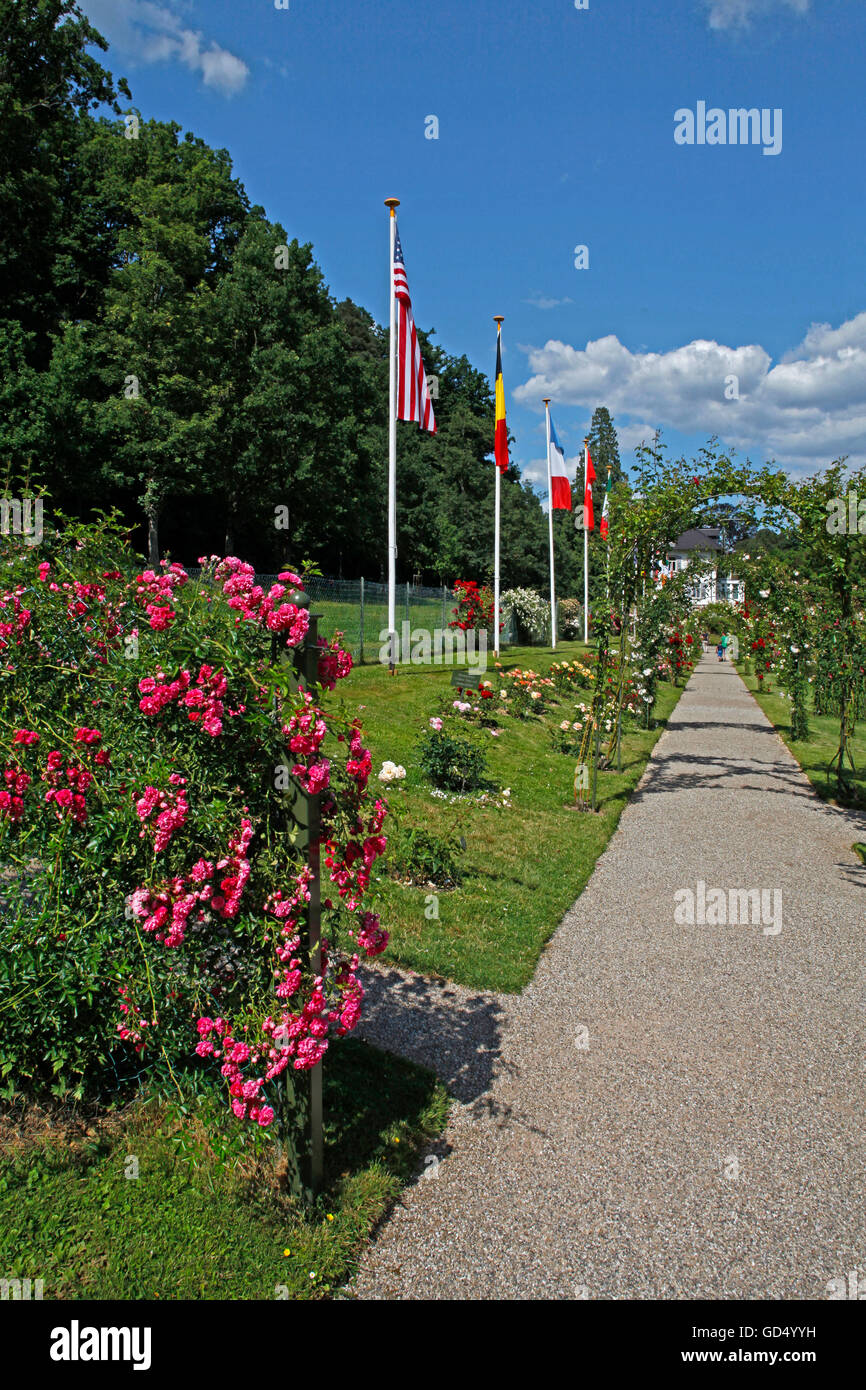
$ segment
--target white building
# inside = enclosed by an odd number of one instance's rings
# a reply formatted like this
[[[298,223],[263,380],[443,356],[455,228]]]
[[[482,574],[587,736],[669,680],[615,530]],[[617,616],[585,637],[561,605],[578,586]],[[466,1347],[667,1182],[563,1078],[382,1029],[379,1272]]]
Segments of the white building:
[[[672,577],[679,571],[686,570],[693,561],[713,561],[722,548],[719,528],[703,527],[687,530],[669,547],[665,560],[659,565],[659,583],[665,576]],[[701,575],[692,588],[692,596],[696,606],[705,606],[714,602],[743,602],[745,595],[743,581],[734,577],[719,579],[715,563],[712,569]]]

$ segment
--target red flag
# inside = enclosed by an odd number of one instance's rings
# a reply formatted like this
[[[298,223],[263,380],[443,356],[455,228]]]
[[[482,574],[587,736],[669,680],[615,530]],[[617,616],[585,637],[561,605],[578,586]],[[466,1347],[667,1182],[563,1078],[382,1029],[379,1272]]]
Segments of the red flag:
[[[585,529],[594,530],[594,516],[592,494],[592,483],[596,480],[596,476],[588,446],[586,452],[586,472],[584,502],[584,521]]]

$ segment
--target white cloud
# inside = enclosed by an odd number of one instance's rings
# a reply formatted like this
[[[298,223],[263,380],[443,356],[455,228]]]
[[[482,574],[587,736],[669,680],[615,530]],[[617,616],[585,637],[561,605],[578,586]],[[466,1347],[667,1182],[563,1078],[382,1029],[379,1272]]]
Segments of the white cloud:
[[[645,442],[651,443],[655,434],[656,426],[641,422],[616,425],[617,439],[621,456]]]
[[[529,483],[535,488],[547,487],[547,462],[543,459],[532,459],[529,463],[520,465],[521,480]]]
[[[543,504],[543,511],[548,511],[547,491],[548,487],[547,464],[545,457],[537,459],[532,459],[529,463],[520,465],[521,482],[530,482],[532,487],[544,493]],[[583,455],[581,450],[581,454],[565,458],[565,465],[568,476],[574,482],[583,466]]]
[[[547,310],[563,305],[572,304],[573,300],[569,297],[561,298],[546,297],[540,294],[533,294],[532,296],[522,301],[541,310]]]
[[[802,342],[773,365],[770,355],[759,345],[728,346],[700,339],[664,353],[632,352],[613,335],[589,342],[583,350],[554,339],[528,352],[531,378],[513,392],[520,403],[534,406],[540,397],[549,396],[559,403],[592,409],[602,401],[614,415],[627,417],[618,429],[621,444],[652,438],[653,428],[643,423],[647,419],[686,434],[714,434],[737,450],[797,467],[819,467],[846,453],[857,466],[866,462],[866,311],[835,328],[827,324],[811,325]],[[725,398],[737,389],[737,399]]]
[[[782,6],[799,14],[805,14],[809,8],[810,0],[702,0],[708,11],[708,20],[710,28],[719,30],[749,27],[752,18]]]
[[[82,8],[94,25],[117,51],[127,58],[147,63],[180,62],[192,71],[200,74],[204,85],[226,96],[233,96],[243,88],[251,71],[244,61],[212,40],[206,40],[200,31],[187,27],[175,11],[150,0],[82,0]]]

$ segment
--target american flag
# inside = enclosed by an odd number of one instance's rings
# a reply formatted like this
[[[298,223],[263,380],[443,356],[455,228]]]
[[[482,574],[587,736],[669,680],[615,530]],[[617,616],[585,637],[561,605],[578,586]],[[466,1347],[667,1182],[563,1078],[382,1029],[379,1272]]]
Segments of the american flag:
[[[402,247],[398,231],[395,226],[395,245],[393,270],[397,317],[397,419],[409,421],[418,421],[420,427],[431,433],[436,433],[436,426],[412,311]]]

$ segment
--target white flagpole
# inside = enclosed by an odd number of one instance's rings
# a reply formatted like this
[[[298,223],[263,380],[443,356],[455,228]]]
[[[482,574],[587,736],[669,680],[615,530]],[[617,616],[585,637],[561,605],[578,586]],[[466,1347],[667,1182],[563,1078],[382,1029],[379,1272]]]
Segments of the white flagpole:
[[[588,644],[588,613],[589,609],[588,598],[588,530],[586,513],[584,508],[584,642]],[[584,471],[585,487],[584,502],[588,478],[588,440],[585,438],[585,448]]]
[[[553,507],[552,492],[552,483],[550,463],[550,452],[551,434],[550,429],[549,398],[544,400],[546,415],[547,467],[549,503],[549,541],[550,563],[551,627],[551,646],[554,651],[556,647],[556,621],[554,567]]]
[[[399,199],[389,198],[384,201],[390,212],[390,252],[389,271],[390,293],[389,380],[389,457],[388,480],[388,604],[389,670],[393,676],[398,653],[395,612],[396,600],[396,558],[397,552],[396,523],[397,381],[396,345],[396,304],[394,280],[394,261],[396,238],[396,207],[401,203]]]
[[[500,553],[501,499],[501,471],[494,457],[495,485],[494,589],[494,655],[498,659],[500,655]],[[501,339],[501,325],[504,320],[502,316],[493,316],[497,326],[497,337]]]
[[[501,481],[501,472],[498,465],[494,464],[495,470],[495,546],[494,569],[494,654],[498,660],[500,654],[500,515],[501,501],[500,497]]]

